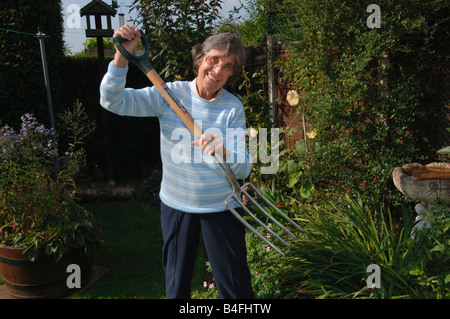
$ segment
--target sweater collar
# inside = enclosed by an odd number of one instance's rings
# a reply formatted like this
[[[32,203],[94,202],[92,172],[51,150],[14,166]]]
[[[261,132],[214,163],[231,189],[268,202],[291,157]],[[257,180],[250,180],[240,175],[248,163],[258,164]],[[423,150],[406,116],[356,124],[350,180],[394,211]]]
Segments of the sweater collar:
[[[216,105],[220,100],[225,93],[225,91],[222,87],[217,93],[215,97],[208,101],[213,105]],[[196,84],[197,78],[196,78],[192,81],[188,82],[188,85],[192,92],[199,97],[200,97],[198,92]]]

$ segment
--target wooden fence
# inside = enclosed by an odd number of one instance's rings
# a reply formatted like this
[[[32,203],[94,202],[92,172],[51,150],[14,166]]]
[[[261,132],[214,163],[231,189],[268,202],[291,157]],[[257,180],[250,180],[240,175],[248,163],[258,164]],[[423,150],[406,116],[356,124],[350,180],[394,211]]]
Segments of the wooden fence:
[[[248,60],[245,67],[250,74],[263,70],[267,76],[267,80],[263,83],[259,82],[259,78],[252,79],[252,87],[256,90],[260,90],[264,85],[264,91],[269,101],[271,106],[269,111],[274,127],[287,127],[294,128],[302,125],[302,121],[297,116],[296,108],[289,105],[286,98],[289,90],[296,90],[288,82],[284,80],[282,76],[275,66],[275,60],[285,57],[288,53],[283,43],[279,42],[276,37],[268,36],[266,42],[247,48],[249,52]],[[290,137],[291,144],[304,137],[296,133]],[[296,131],[301,132],[301,129]]]

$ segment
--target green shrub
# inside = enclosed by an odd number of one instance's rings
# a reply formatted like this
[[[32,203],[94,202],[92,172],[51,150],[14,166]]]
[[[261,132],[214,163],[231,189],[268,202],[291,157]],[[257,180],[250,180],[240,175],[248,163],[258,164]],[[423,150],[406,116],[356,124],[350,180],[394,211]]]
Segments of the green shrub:
[[[404,225],[397,229],[391,218],[390,214],[379,209],[373,210],[363,204],[361,199],[354,200],[348,197],[336,200],[336,205],[326,204],[320,207],[306,206],[302,209],[302,221],[307,231],[294,243],[294,247],[288,254],[289,263],[281,273],[283,277],[281,287],[282,295],[287,298],[416,298],[420,296],[417,286],[410,280],[409,275],[412,259],[410,234],[413,224],[408,210],[404,209]],[[380,265],[381,271],[381,287],[371,290],[367,287],[366,280],[368,276],[367,267],[372,264]]]

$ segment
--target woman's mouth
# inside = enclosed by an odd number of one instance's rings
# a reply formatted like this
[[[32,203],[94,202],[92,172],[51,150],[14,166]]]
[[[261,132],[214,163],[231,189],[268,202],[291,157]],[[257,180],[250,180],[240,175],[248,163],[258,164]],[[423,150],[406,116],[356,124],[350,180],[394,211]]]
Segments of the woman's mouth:
[[[219,79],[213,76],[212,74],[208,73],[207,74],[208,77],[211,81],[215,82],[219,82]]]

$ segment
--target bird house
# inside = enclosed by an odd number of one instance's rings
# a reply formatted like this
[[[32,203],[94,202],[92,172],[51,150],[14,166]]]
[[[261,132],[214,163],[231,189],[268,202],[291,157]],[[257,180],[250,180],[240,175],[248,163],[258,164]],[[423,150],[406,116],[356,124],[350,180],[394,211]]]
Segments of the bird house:
[[[113,8],[104,2],[100,0],[93,0],[88,4],[80,10],[80,16],[86,16],[87,28],[85,31],[86,33],[86,37],[112,37],[114,33],[111,22],[111,17],[116,15],[117,11]],[[91,16],[95,16],[95,28],[92,28],[91,21]],[[106,17],[106,28],[104,29],[102,25],[102,17]]]

